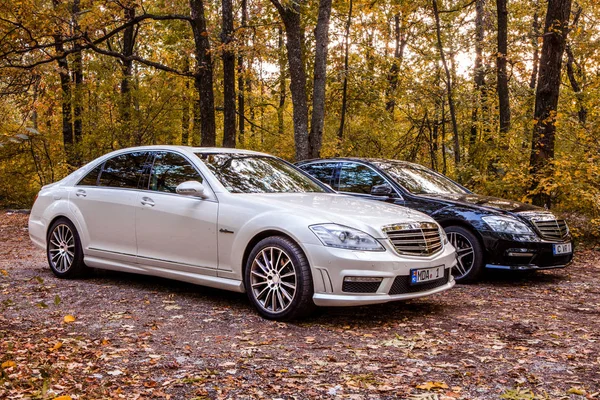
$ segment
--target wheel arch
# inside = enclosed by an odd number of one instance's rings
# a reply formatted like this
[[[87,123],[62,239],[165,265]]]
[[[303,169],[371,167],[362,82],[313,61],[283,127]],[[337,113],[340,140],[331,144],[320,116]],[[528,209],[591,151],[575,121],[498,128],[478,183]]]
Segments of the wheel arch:
[[[280,230],[272,229],[267,229],[256,234],[252,237],[245,247],[244,252],[242,258],[242,265],[241,271],[242,281],[245,275],[246,265],[251,252],[258,242],[266,238],[274,236],[279,236],[284,237],[289,240],[296,244],[302,251],[306,258],[306,253],[298,241],[292,237],[288,234]]]
[[[449,220],[437,221],[444,229],[451,226],[458,226],[468,230],[476,237],[479,242],[479,244],[483,250],[484,262],[485,263],[488,256],[488,252],[485,246],[485,242],[481,233],[465,220],[455,219],[447,219]]]

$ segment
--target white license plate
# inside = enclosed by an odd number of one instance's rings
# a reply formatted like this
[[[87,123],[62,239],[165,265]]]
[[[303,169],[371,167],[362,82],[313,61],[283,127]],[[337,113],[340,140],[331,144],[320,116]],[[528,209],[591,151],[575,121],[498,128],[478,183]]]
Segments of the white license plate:
[[[556,255],[568,254],[572,253],[572,244],[570,243],[566,243],[564,244],[554,244],[553,247],[553,254]]]
[[[439,279],[444,277],[444,265],[436,266],[436,267],[420,269],[413,269],[409,272],[411,272],[411,284],[416,284],[420,283],[434,280]]]

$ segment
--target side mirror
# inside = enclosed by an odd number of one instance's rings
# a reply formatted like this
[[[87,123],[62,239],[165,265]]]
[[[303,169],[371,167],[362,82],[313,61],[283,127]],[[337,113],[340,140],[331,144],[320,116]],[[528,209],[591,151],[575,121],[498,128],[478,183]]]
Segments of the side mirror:
[[[203,184],[197,181],[187,181],[180,184],[176,187],[176,193],[187,196],[198,197],[203,199],[207,197]]]
[[[372,186],[370,193],[371,195],[376,196],[391,196],[393,193],[393,189],[389,184],[385,183],[384,184]]]

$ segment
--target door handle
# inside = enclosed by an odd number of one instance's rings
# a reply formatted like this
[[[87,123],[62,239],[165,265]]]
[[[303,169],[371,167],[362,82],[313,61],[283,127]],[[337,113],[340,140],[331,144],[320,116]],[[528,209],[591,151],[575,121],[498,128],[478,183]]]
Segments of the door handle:
[[[79,197],[85,197],[87,196],[86,191],[82,189],[78,189],[76,192],[76,196]]]
[[[151,198],[147,197],[143,197],[141,200],[141,204],[144,205],[152,207],[156,204],[154,202]]]

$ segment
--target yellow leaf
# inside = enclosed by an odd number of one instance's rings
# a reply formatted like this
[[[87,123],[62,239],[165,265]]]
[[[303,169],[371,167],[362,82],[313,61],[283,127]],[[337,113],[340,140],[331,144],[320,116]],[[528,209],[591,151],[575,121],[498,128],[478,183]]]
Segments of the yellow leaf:
[[[8,272],[6,270],[2,269],[1,271],[0,269],[0,273],[5,276],[8,276]]]
[[[448,385],[443,382],[430,381],[420,385],[415,386],[419,389],[427,390],[438,389],[436,388],[443,389],[447,389]]]
[[[62,342],[57,342],[51,349],[50,351],[55,351],[61,348],[63,344]]]
[[[63,320],[64,320],[65,323],[70,323],[75,321],[77,319],[74,316],[70,315],[66,315]]]
[[[585,395],[586,395],[586,391],[580,388],[572,387],[567,391],[568,394]]]
[[[55,400],[72,400],[72,398],[71,397],[67,395],[62,395],[64,396],[60,396],[53,399]]]
[[[16,363],[14,361],[10,360],[8,361],[6,361],[3,363],[1,365],[2,368],[8,368],[16,366]]]

